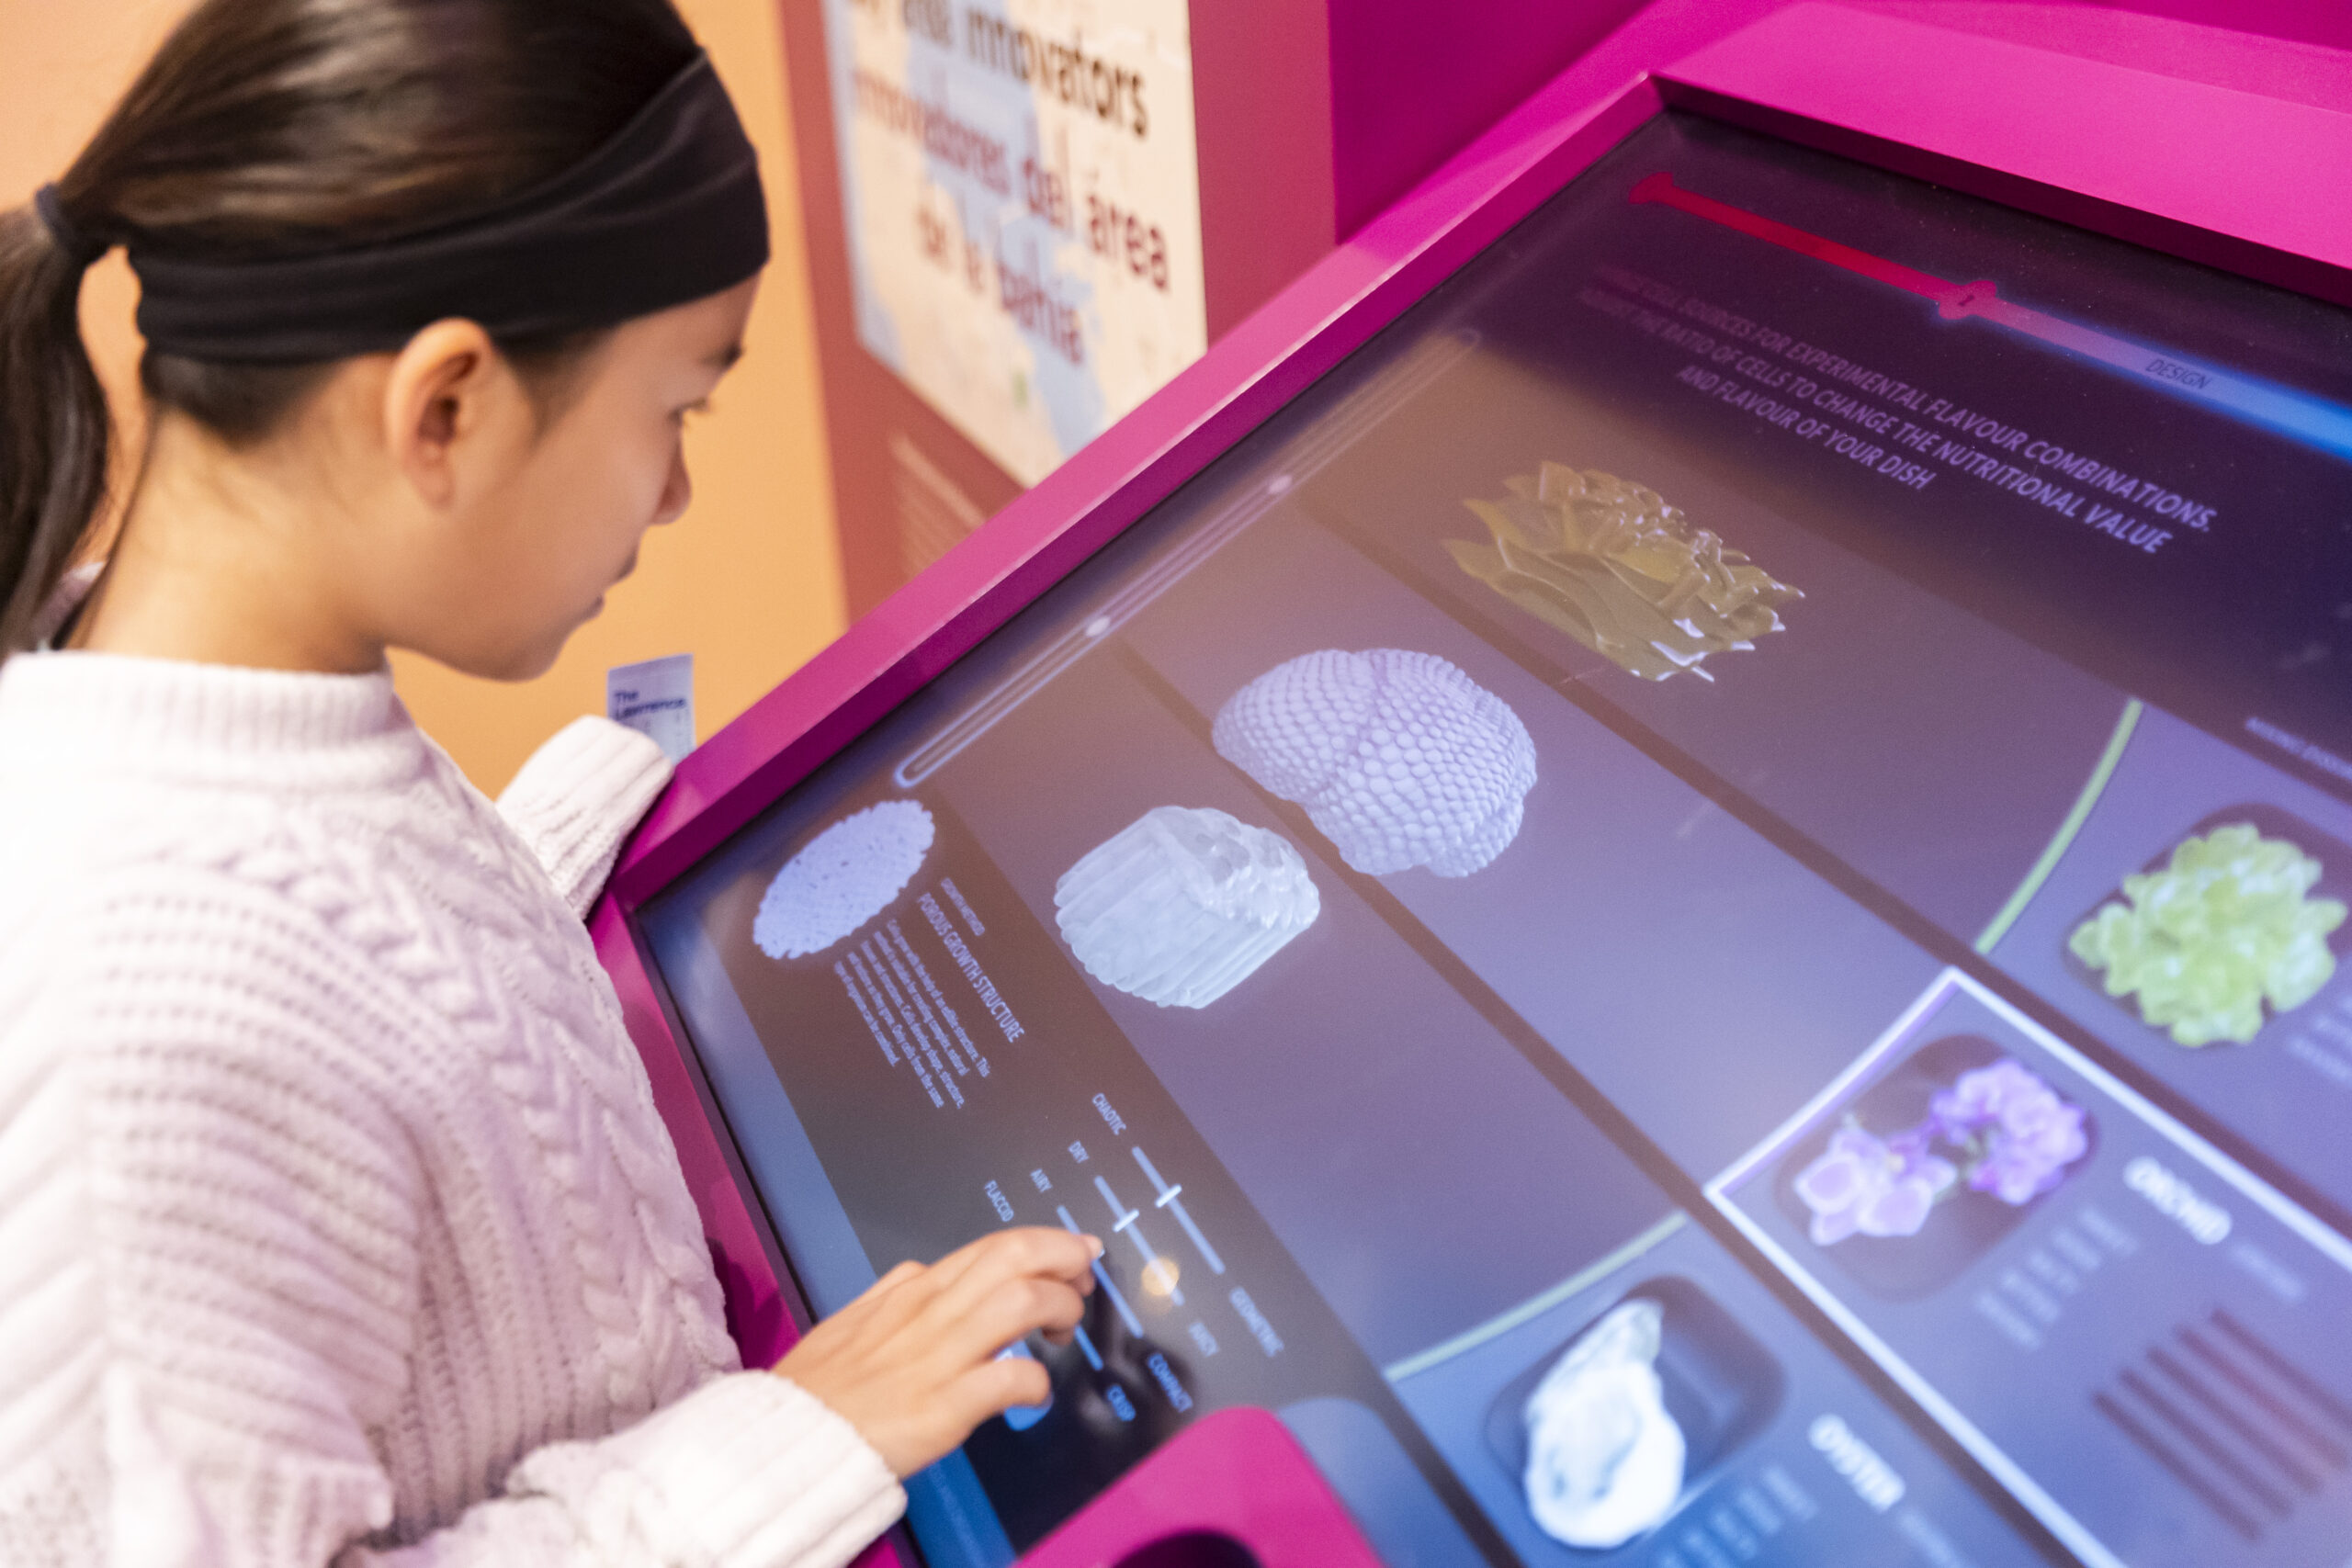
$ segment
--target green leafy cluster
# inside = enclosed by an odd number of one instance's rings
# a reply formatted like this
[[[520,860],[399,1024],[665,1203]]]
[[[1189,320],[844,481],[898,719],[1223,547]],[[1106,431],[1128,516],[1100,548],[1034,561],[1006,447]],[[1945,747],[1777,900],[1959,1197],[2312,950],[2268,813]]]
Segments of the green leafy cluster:
[[[1755,638],[1782,627],[1777,606],[1802,597],[1647,488],[1600,471],[1545,462],[1536,475],[1511,477],[1502,501],[1467,500],[1464,504],[1487,525],[1491,542],[1444,541],[1458,566],[1507,599],[1643,679],[1659,682],[1680,672],[1712,680],[1702,662],[1712,654],[1751,649]]]
[[[2106,992],[2118,998],[2136,992],[2138,1012],[2184,1047],[2201,1047],[2222,1040],[2249,1043],[2266,1021],[2265,1000],[2273,1012],[2285,1012],[2312,999],[2335,974],[2335,960],[2325,939],[2347,919],[2342,901],[2308,897],[2324,874],[2321,863],[2284,839],[2265,839],[2250,823],[2231,823],[2179,843],[2164,868],[2125,877],[2121,900],[2109,902],[2074,931],[2068,945],[2077,958],[2102,976]]]

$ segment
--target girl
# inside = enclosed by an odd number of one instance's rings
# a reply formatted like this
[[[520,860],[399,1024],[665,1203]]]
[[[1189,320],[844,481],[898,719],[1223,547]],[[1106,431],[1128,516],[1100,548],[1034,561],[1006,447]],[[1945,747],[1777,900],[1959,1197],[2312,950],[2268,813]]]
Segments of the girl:
[[[896,1517],[905,1477],[1006,1406],[1046,1397],[1043,1368],[993,1353],[1028,1332],[1075,1325],[1097,1244],[1057,1232],[1006,1231],[929,1268],[904,1263],[767,1372],[739,1371],[689,1196],[578,915],[665,773],[650,742],[594,720],[564,732],[493,811],[406,718],[384,671],[392,646],[489,676],[536,674],[689,497],[678,432],[735,357],[768,243],[751,150],[716,78],[666,0],[209,0],[192,12],[61,183],[0,221],[0,1560],[11,1564],[841,1563]],[[83,270],[118,243],[141,276],[151,447],[103,573],[69,575],[104,500],[108,423],[75,322]]]

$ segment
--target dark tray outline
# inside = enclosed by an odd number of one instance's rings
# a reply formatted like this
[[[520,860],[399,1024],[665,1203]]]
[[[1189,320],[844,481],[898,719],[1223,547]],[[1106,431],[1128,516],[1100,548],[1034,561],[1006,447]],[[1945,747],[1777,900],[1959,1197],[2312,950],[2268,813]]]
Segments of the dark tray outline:
[[[2057,1186],[2018,1206],[1967,1189],[1934,1210],[1918,1234],[1899,1237],[1849,1236],[1826,1247],[1811,1242],[1811,1211],[1794,1190],[1796,1176],[1823,1152],[1846,1113],[1913,1087],[1915,1077],[1949,1087],[1958,1075],[2007,1057],[2019,1060],[2046,1082],[2051,1080],[2025,1053],[1971,1031],[1939,1035],[1915,1047],[1877,1075],[1860,1091],[1831,1109],[1776,1159],[1770,1181],[1774,1202],[1815,1254],[1828,1258],[1839,1273],[1880,1299],[1901,1303],[1923,1300],[1947,1288],[1999,1247],[2048,1199],[2080,1178],[2097,1158],[2101,1142],[2096,1111],[2078,1098],[2067,1101],[2082,1108],[2088,1148],[2070,1165]],[[1936,1053],[1969,1058],[1969,1066],[1914,1072],[1923,1057]],[[1961,1204],[1975,1219],[1966,1231],[1950,1222]],[[1868,1126],[1882,1135],[1901,1127]]]
[[[1732,1363],[1746,1374],[1738,1392],[1743,1401],[1736,1415],[1718,1430],[1701,1436],[1676,1408],[1676,1379],[1664,1377],[1669,1405],[1690,1450],[1681,1487],[1671,1510],[1657,1525],[1615,1548],[1584,1549],[1544,1538],[1557,1551],[1578,1560],[1594,1560],[1635,1548],[1652,1537],[1701,1494],[1715,1472],[1769,1426],[1785,1400],[1788,1379],[1779,1360],[1700,1285],[1676,1273],[1652,1277],[1624,1291],[1513,1377],[1491,1400],[1482,1429],[1487,1453],[1501,1468],[1516,1499],[1522,1492],[1526,1443],[1521,1414],[1529,1395],[1561,1357],[1620,1305],[1637,1299],[1654,1300],[1665,1310],[1666,1337],[1722,1340],[1709,1359]]]

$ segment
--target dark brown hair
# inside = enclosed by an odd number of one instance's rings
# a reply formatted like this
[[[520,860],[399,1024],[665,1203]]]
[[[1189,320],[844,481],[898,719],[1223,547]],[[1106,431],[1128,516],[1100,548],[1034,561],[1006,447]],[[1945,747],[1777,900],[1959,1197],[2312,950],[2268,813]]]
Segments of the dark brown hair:
[[[588,158],[692,60],[697,46],[668,0],[205,0],[180,24],[57,186],[65,216],[91,240],[256,260],[415,231],[521,192]],[[82,268],[31,206],[0,214],[0,657],[27,645],[36,615],[83,545],[106,500],[111,434],[107,403],[78,329]],[[266,367],[208,363],[149,352],[140,370],[148,398],[240,446],[266,437],[320,385],[333,366]],[[578,338],[500,344],[526,378],[546,388],[585,346]]]

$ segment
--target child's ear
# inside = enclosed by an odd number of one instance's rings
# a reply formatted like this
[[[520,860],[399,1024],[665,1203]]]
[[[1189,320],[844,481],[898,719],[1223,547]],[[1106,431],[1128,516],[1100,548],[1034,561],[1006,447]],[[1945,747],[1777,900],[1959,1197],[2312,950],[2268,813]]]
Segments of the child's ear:
[[[457,499],[459,486],[458,452],[468,437],[481,432],[489,422],[495,383],[507,370],[487,333],[471,321],[447,320],[424,328],[394,357],[382,394],[382,435],[393,461],[430,506],[447,507]]]

